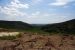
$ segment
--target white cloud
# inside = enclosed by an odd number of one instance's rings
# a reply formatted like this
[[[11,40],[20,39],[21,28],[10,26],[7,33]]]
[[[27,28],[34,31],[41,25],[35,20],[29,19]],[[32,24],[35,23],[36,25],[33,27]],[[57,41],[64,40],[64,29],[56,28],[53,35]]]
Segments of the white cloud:
[[[44,0],[32,0],[31,5],[35,5],[38,4]]]
[[[12,0],[15,1],[13,2],[20,3],[20,1],[18,0]]]
[[[64,6],[71,2],[75,1],[75,0],[55,0],[55,2],[49,4],[49,5],[60,6]]]
[[[37,12],[34,12],[28,15],[27,18],[28,19],[30,19],[38,17],[41,13],[40,11],[35,11]]]
[[[28,15],[24,12],[22,12],[18,9],[23,8],[27,8],[25,9],[29,8],[29,4],[23,4],[18,0],[15,0],[11,1],[12,2],[8,5],[3,7],[1,5],[0,7],[0,12],[5,14],[9,16],[25,16]]]
[[[40,13],[40,11],[36,11],[35,13],[32,13],[32,16],[39,15]]]
[[[41,2],[43,0],[32,0],[32,2],[37,3],[37,2]]]
[[[68,17],[70,16],[58,14],[52,13],[46,13],[44,12],[42,13],[38,11],[36,11],[36,12],[31,14],[29,17],[29,18],[26,19],[27,24],[28,23],[32,23],[35,24],[33,23],[40,24],[44,24],[47,23],[45,24],[51,23],[55,23],[62,22],[68,20]]]
[[[29,8],[29,4],[23,4],[19,2],[14,1],[13,0],[9,6],[11,7],[18,8]]]

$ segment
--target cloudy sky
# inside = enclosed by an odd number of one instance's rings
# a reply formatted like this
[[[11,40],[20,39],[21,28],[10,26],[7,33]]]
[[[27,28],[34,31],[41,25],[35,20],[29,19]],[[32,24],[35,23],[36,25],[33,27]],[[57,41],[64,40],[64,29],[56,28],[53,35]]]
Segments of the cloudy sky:
[[[61,22],[73,19],[75,19],[75,0],[0,0],[0,20],[7,20],[14,21],[12,20],[17,21],[21,21],[26,22],[32,24],[32,23],[37,24],[41,24],[56,23]]]

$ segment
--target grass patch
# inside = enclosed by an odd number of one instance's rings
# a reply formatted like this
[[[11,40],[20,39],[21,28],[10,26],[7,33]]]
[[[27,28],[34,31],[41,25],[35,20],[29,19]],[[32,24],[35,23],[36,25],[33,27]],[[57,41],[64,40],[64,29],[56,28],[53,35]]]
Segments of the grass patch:
[[[20,38],[22,36],[21,33],[18,34],[14,36],[15,35],[10,36],[12,35],[5,36],[1,36],[0,39],[1,40],[13,40],[17,38]]]

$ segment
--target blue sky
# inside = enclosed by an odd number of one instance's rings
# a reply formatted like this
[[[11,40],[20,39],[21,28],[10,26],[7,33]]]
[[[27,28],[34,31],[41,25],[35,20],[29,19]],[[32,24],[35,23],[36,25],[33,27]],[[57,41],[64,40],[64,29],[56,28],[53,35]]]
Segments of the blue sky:
[[[54,23],[63,22],[68,20],[75,19],[75,0],[0,0],[0,20],[7,20],[14,21],[12,20],[17,21],[21,21],[26,22],[32,24],[43,24]]]

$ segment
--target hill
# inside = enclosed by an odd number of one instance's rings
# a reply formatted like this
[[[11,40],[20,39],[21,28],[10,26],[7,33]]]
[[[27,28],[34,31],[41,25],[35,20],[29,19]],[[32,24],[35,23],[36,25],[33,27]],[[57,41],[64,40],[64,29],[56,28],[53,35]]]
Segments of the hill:
[[[45,25],[43,26],[36,26],[34,25],[33,27],[30,25],[29,24],[18,21],[0,21],[0,28],[6,28],[13,29],[11,28],[16,29],[23,29],[21,30],[26,29],[24,30],[28,29],[32,30],[32,28],[35,32],[36,31],[36,33],[30,32],[18,32],[21,33],[19,38],[8,36],[7,38],[6,36],[2,38],[2,41],[0,38],[0,50],[69,50],[67,49],[71,50],[75,50],[75,35],[62,35],[58,34],[48,35],[50,34],[46,35],[48,33],[44,34],[38,34],[37,31],[43,30],[41,31],[46,32],[52,33],[50,32],[57,33],[55,32],[64,33],[75,33],[74,29],[75,31],[75,19],[72,20],[60,23],[52,24]],[[12,39],[14,40],[9,40],[10,39]],[[17,38],[15,39],[12,38]],[[8,40],[7,39],[8,37]],[[4,39],[6,40],[3,40]]]
[[[44,24],[46,25],[40,24],[42,25],[38,24],[30,24],[19,21],[4,21],[0,20],[0,30],[5,29],[10,29],[8,30],[13,29],[25,31],[36,32],[40,32],[53,33],[58,33],[71,34],[75,34],[75,19],[73,19],[65,22],[51,24],[46,24],[48,25]]]
[[[26,29],[30,29],[32,26],[26,23],[19,21],[6,21],[0,20],[0,28],[7,29],[16,29],[21,30],[22,28],[22,30]]]
[[[75,19],[70,20],[65,22],[60,23],[50,24],[46,25],[41,28],[43,31],[50,32],[55,32],[60,33],[64,33],[71,34],[69,33],[74,34],[75,34]]]

